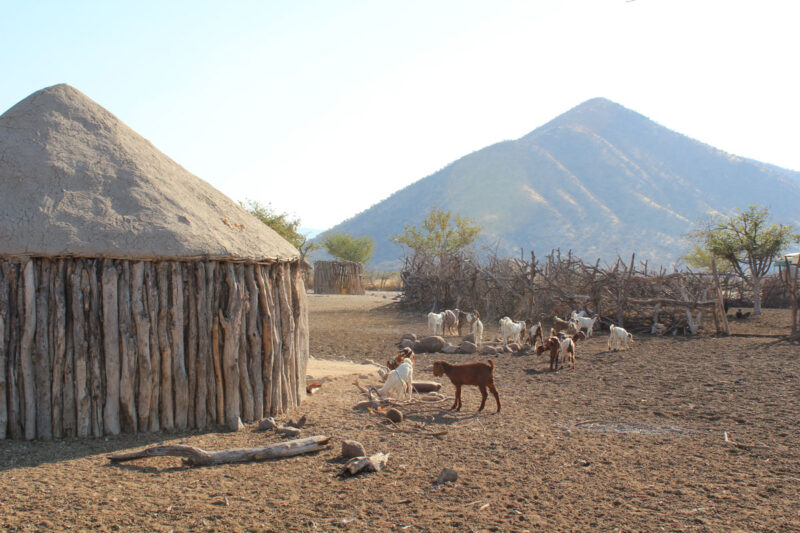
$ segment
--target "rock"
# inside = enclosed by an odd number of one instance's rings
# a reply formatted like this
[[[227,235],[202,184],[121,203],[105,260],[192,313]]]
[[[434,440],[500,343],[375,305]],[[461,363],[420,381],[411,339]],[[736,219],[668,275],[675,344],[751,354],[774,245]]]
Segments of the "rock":
[[[301,429],[291,426],[280,426],[276,428],[276,432],[277,431],[284,434],[284,435],[293,437],[298,435],[301,433]]]
[[[470,342],[474,344],[475,344],[475,338],[474,334],[469,334],[465,336],[464,335],[463,341]]]
[[[458,347],[448,342],[447,342],[441,351],[448,354],[452,354],[457,352],[458,351]]]
[[[352,440],[344,440],[342,443],[342,448],[341,455],[346,458],[349,458],[366,456],[365,448],[360,442]]]
[[[402,334],[401,341],[409,339],[410,340],[416,342],[418,339],[416,335],[412,333],[407,333],[403,335]]]
[[[484,346],[481,351],[481,355],[496,355],[498,350],[494,347],[490,346]]]
[[[273,417],[267,417],[269,418],[262,419],[259,423],[257,429],[260,431],[264,431],[274,429],[278,426],[277,425]]]
[[[454,470],[449,468],[444,468],[441,472],[437,480],[437,484],[441,484],[447,482],[453,482],[457,481],[458,477],[458,473]]]
[[[477,347],[474,343],[467,341],[463,341],[458,348],[459,353],[468,354],[477,353]]]
[[[414,344],[412,348],[415,353],[436,353],[441,352],[447,343],[441,336],[429,336],[421,339]]]
[[[402,422],[403,418],[403,413],[395,408],[391,408],[386,411],[385,416],[394,423],[398,423]]]
[[[416,345],[416,341],[411,339],[403,339],[398,344],[399,348],[403,349],[404,348],[410,348],[414,349],[415,345]]]
[[[232,432],[237,432],[241,431],[245,429],[245,427],[240,417],[237,417],[236,421],[230,420],[228,421],[227,426],[228,430]]]

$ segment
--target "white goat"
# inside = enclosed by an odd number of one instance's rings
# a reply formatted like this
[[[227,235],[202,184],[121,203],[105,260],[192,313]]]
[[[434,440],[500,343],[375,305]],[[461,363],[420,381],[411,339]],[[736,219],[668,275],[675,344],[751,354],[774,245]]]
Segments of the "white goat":
[[[621,327],[617,327],[612,324],[610,327],[610,333],[608,341],[608,349],[614,351],[625,349],[629,347],[629,344],[633,344],[633,336]]]
[[[472,322],[472,331],[476,346],[479,348],[481,347],[482,339],[484,328],[483,323],[476,317]]]
[[[592,336],[593,327],[595,323],[599,318],[599,316],[595,315],[591,318],[577,316],[573,310],[573,314],[570,321],[577,323],[578,327],[578,331],[585,329],[587,330],[587,338]]]
[[[587,312],[584,310],[577,312],[573,310],[571,314],[571,318],[586,317],[587,317]]]
[[[440,334],[443,328],[444,313],[434,313],[430,312],[432,313],[428,313],[428,328],[433,336]]]
[[[566,363],[569,362],[571,366],[571,370],[575,368],[575,345],[573,339],[570,337],[566,337],[560,341],[559,358],[561,362],[561,367],[566,366]]]
[[[504,345],[507,346],[509,336],[513,338],[515,342],[522,342],[522,336],[525,330],[525,323],[521,321],[520,322],[516,322],[507,317],[500,320],[500,330]]]
[[[379,390],[381,398],[393,398],[399,400],[407,398],[411,398],[413,375],[413,358],[404,358],[402,363],[396,368],[389,373],[384,384]]]

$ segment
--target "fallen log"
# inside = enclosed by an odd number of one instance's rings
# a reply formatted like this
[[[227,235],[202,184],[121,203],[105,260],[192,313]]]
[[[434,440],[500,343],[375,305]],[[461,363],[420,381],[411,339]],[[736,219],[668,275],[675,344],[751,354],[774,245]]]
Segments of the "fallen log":
[[[261,447],[218,450],[220,451],[207,451],[197,447],[186,445],[175,445],[157,446],[130,453],[108,456],[109,460],[113,463],[119,463],[149,457],[164,456],[185,457],[185,464],[189,466],[202,466],[259,461],[270,459],[289,457],[319,451],[327,447],[330,437],[318,435],[279,443]]]
[[[433,381],[413,381],[412,384],[414,391],[419,393],[424,392],[435,392],[441,390],[441,383]]]

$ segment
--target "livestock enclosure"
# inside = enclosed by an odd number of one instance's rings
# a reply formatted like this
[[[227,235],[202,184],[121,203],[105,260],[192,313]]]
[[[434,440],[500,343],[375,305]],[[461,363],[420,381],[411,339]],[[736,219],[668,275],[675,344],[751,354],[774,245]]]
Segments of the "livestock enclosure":
[[[313,282],[314,292],[318,294],[340,294],[363,295],[365,292],[362,282],[363,270],[363,264],[358,262],[350,261],[337,260],[335,261],[315,261],[313,268]]]
[[[382,416],[353,408],[363,398],[351,382],[358,378],[363,385],[379,382],[376,376],[346,376],[324,380],[320,390],[277,420],[294,420],[305,414],[308,434],[330,435],[334,444],[315,455],[256,463],[196,468],[181,466],[178,459],[153,457],[131,465],[109,466],[107,456],[156,444],[187,444],[210,450],[253,447],[283,440],[273,432],[258,432],[253,423],[240,432],[182,431],[164,434],[144,433],[51,442],[0,441],[0,529],[120,529],[124,530],[425,531],[794,531],[800,529],[800,439],[795,422],[800,403],[796,388],[800,367],[797,346],[763,336],[785,333],[789,327],[789,310],[766,309],[762,316],[731,322],[732,337],[638,335],[631,350],[607,352],[605,336],[597,335],[578,345],[576,370],[549,371],[546,355],[503,353],[492,358],[503,411],[475,413],[481,398],[475,387],[464,388],[462,412],[449,411],[455,389],[444,380],[445,403],[400,405],[406,419],[397,425],[385,422]],[[397,340],[404,332],[425,333],[425,314],[405,312],[387,293],[362,296],[309,295],[310,352],[317,358],[360,362],[383,361],[395,353]],[[341,441],[357,439],[368,451],[390,453],[386,471],[342,478]],[[417,354],[414,379],[432,380],[432,361],[463,362],[477,357],[455,354]],[[443,467],[457,470],[458,481],[439,485],[435,482]],[[496,335],[496,323],[487,323],[487,338]],[[713,325],[712,316],[705,314],[702,324]]]
[[[645,261],[637,261],[634,253],[627,261],[620,258],[610,264],[602,264],[600,260],[588,263],[569,252],[564,254],[554,249],[540,262],[531,251],[529,260],[522,254],[517,258],[499,258],[494,255],[482,263],[469,255],[457,255],[441,258],[422,255],[407,257],[401,273],[403,284],[402,304],[418,312],[453,308],[478,310],[484,318],[497,318],[502,316],[537,317],[567,316],[572,309],[588,309],[599,314],[606,324],[614,323],[639,332],[653,331],[653,324],[660,324],[666,334],[676,331],[696,333],[705,312],[714,318],[714,331],[726,334],[729,330],[726,318],[728,306],[745,307],[752,304],[747,288],[730,272],[697,272],[687,268],[670,271],[662,267],[653,268]],[[776,275],[764,280],[764,305],[791,305],[793,290],[796,296],[797,288]],[[796,276],[797,267],[792,267],[793,273],[786,272],[788,277]]]

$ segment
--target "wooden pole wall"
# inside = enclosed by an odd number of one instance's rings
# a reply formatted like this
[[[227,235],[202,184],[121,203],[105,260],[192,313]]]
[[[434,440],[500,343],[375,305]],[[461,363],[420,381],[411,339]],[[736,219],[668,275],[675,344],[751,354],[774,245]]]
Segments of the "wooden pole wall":
[[[361,280],[363,273],[363,263],[348,261],[316,261],[314,264],[314,292],[317,294],[346,294],[363,295],[365,292]]]
[[[305,372],[308,354],[308,321],[302,269],[296,264],[236,264],[224,262],[131,261],[65,258],[33,258],[20,262],[0,259],[0,438],[29,439],[71,438],[166,430],[203,429],[223,425],[232,427],[292,409],[305,397]]]

